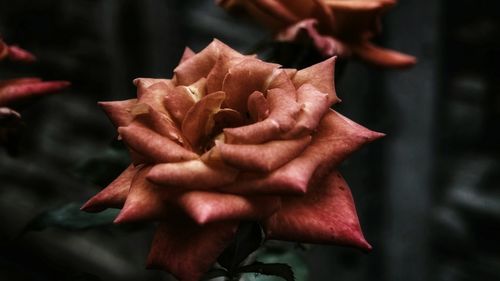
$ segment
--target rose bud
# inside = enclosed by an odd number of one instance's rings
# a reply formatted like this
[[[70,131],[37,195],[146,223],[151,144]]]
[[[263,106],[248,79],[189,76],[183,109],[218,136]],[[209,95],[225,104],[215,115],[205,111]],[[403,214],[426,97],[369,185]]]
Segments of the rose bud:
[[[329,108],[339,101],[333,83],[335,57],[302,70],[284,69],[251,56],[242,55],[215,39],[210,45],[197,54],[187,48],[171,79],[139,78],[133,81],[137,88],[137,98],[121,101],[101,102],[100,104],[118,130],[119,135],[130,151],[132,162],[128,168],[111,183],[82,207],[84,211],[98,212],[108,208],[122,208],[115,223],[150,221],[159,222],[148,259],[148,267],[166,270],[181,280],[195,281],[208,271],[233,237],[240,221],[257,221],[264,227],[266,238],[309,243],[321,243],[351,246],[366,250],[371,248],[364,238],[359,223],[350,189],[336,168],[344,159],[363,145],[384,135],[370,131]]]
[[[396,0],[256,0],[252,1],[244,0],[216,0],[217,4],[229,11],[250,16],[274,32],[276,40],[286,42],[300,41],[305,38],[313,43],[317,50],[325,57],[335,56],[345,57],[354,56],[369,63],[383,67],[402,68],[411,66],[416,63],[415,57],[377,46],[369,41],[381,30],[380,18],[388,9],[395,5]]]

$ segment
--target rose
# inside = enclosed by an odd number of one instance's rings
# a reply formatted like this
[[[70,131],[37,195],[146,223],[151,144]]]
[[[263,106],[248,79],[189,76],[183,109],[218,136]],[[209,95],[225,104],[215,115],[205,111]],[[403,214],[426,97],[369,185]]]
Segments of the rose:
[[[264,62],[252,56],[242,55],[216,40],[196,55],[187,48],[172,80],[140,78],[133,81],[137,88],[137,99],[100,103],[111,120],[118,128],[119,135],[130,151],[133,163],[108,186],[86,203],[81,209],[88,211],[100,211],[109,207],[122,209],[115,222],[160,221],[147,263],[151,267],[158,267],[170,272],[182,280],[198,280],[213,264],[234,235],[239,221],[246,220],[260,221],[268,238],[313,243],[333,243],[371,249],[362,234],[351,195],[346,182],[335,169],[344,158],[364,144],[382,136],[357,124],[329,108],[338,101],[333,83],[335,57],[303,70],[283,69],[278,65]]]
[[[70,82],[64,81],[43,81],[38,78],[17,78],[19,79],[0,80],[0,144],[3,144],[8,141],[10,137],[16,129],[20,122],[21,115],[16,111],[9,107],[14,104],[27,99],[38,95],[45,94],[62,89],[68,86]],[[8,59],[15,61],[28,63],[36,61],[36,57],[27,51],[16,46],[10,46],[0,39],[0,60]]]
[[[380,18],[383,13],[395,4],[396,0],[255,0],[251,1],[243,0],[217,0],[218,5],[230,11],[241,12],[248,14],[275,32],[275,38],[279,41],[298,41],[304,36],[311,40],[320,53],[327,57],[337,55],[342,57],[355,56],[370,63],[381,66],[399,68],[413,65],[417,61],[414,57],[391,50],[385,49],[374,45],[369,41],[381,30]]]

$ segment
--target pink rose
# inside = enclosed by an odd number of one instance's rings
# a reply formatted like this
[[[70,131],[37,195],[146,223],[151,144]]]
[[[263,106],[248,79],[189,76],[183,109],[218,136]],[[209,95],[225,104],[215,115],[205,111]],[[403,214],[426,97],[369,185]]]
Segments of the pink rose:
[[[66,81],[43,81],[38,78],[17,78],[19,79],[4,80],[0,80],[0,144],[5,143],[19,122],[21,117],[19,113],[10,107],[14,104],[32,97],[45,94],[65,88],[70,84]],[[16,46],[9,46],[0,39],[0,61],[6,59],[22,62],[29,63],[36,60],[35,56],[27,51]]]
[[[312,243],[329,243],[352,246],[367,250],[371,248],[363,237],[349,188],[336,168],[343,159],[366,143],[383,136],[359,125],[329,108],[338,101],[333,82],[335,57],[302,70],[283,69],[278,65],[264,62],[253,56],[244,56],[216,40],[198,54],[187,49],[172,79],[139,78],[133,81],[137,88],[137,98],[123,101],[104,102],[100,104],[118,129],[119,135],[129,149],[133,162],[120,176],[83,206],[83,210],[92,212],[110,208],[123,208],[114,222],[158,221],[159,225],[154,238],[148,261],[148,267],[164,269],[182,280],[197,280],[210,268],[233,237],[240,221],[245,220],[259,221],[264,227],[267,238]]]
[[[275,38],[279,41],[300,41],[304,36],[311,40],[321,54],[328,56],[338,55],[342,57],[355,56],[370,63],[384,67],[401,68],[414,65],[416,61],[415,57],[379,47],[369,41],[381,31],[380,16],[395,4],[396,0],[255,0],[251,1],[245,0],[217,0],[218,5],[227,10],[246,13],[275,32]]]

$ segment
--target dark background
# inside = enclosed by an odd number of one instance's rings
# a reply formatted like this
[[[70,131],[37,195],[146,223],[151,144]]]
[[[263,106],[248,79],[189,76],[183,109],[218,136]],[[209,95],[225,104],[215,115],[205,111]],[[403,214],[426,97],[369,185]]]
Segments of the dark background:
[[[387,133],[387,137],[368,146],[344,163],[342,170],[353,191],[365,235],[375,249],[369,254],[332,246],[316,246],[303,254],[310,269],[310,281],[330,280],[411,281],[423,280],[452,281],[500,280],[500,125],[500,85],[498,81],[500,58],[500,1],[428,1],[402,0],[384,19],[384,34],[377,39],[380,44],[418,56],[419,63],[414,68],[404,71],[383,70],[349,60],[337,84],[338,94],[344,102],[337,109],[355,121],[375,130]],[[37,75],[47,79],[66,79],[74,84],[69,90],[37,101],[22,111],[25,123],[19,154],[14,158],[0,151],[0,280],[169,280],[165,273],[144,270],[144,264],[152,233],[152,226],[117,227],[105,225],[98,228],[46,227],[36,232],[28,227],[42,214],[73,202],[79,205],[100,189],[80,172],[89,158],[110,156],[115,167],[124,161],[108,150],[116,132],[95,101],[127,99],[136,95],[131,80],[137,77],[170,77],[186,44],[197,51],[216,37],[243,52],[267,35],[260,28],[248,25],[228,16],[209,0],[78,0],[12,1],[0,0],[0,32],[7,42],[18,44],[38,55],[39,63],[32,66],[0,67],[1,77]],[[112,169],[105,172],[112,177],[118,172]]]

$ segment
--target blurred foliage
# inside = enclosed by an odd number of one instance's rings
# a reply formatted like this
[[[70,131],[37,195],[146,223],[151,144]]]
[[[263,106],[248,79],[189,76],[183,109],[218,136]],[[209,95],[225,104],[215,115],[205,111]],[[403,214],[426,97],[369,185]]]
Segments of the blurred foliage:
[[[118,214],[120,210],[114,209],[108,209],[96,214],[83,212],[80,209],[82,203],[70,203],[62,207],[44,212],[27,224],[26,231],[41,231],[48,227],[56,227],[68,230],[80,230],[103,226],[110,225]]]

